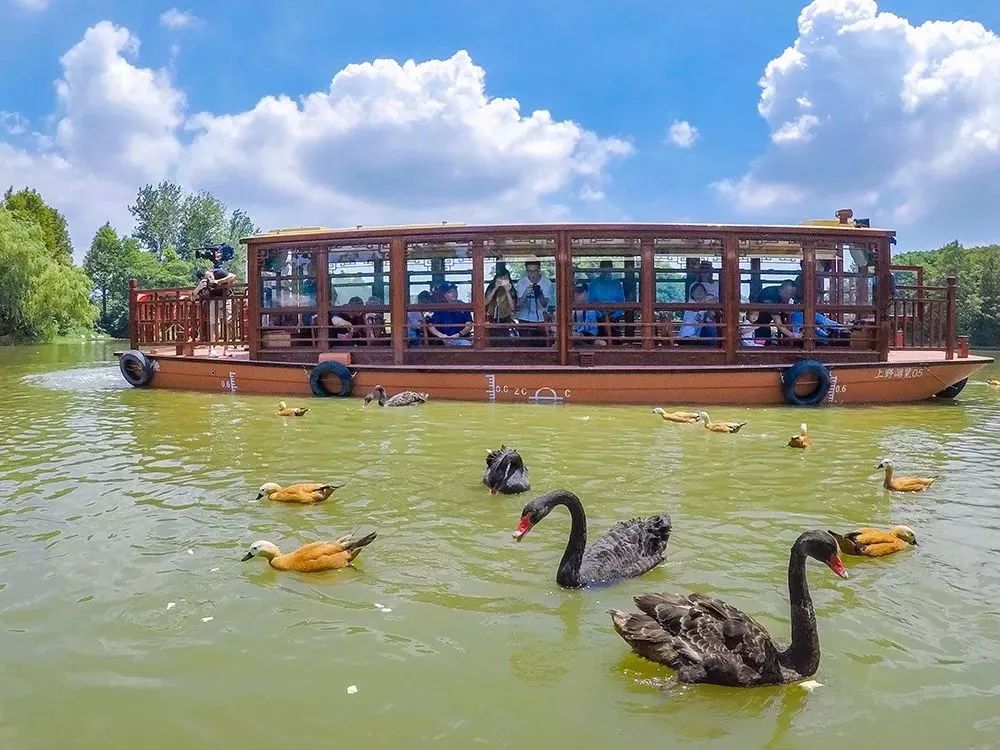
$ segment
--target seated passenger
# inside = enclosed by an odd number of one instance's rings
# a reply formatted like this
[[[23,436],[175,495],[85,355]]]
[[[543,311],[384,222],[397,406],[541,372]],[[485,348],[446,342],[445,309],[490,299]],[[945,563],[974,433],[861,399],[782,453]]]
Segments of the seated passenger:
[[[605,346],[607,343],[605,339],[599,337],[598,320],[599,312],[592,309],[573,309],[572,314],[572,335],[575,339],[574,343],[579,343],[584,345]],[[583,282],[577,284],[574,291],[574,301],[576,305],[583,305],[588,303],[589,299],[588,285]]]
[[[431,315],[429,321],[429,332],[447,346],[472,346],[472,341],[468,337],[473,329],[473,318],[470,310],[438,310]],[[458,303],[458,293],[456,284],[446,283],[439,288],[445,303],[454,304]]]
[[[835,345],[841,339],[847,337],[848,333],[847,328],[838,322],[820,313],[814,313],[815,333],[816,342],[820,344]],[[804,323],[805,316],[803,311],[795,311],[789,314],[789,324],[792,332],[801,336]]]
[[[552,281],[542,276],[540,261],[525,261],[526,275],[516,283],[516,315],[519,322],[533,325],[519,327],[519,334],[523,344],[529,346],[545,346],[547,342],[546,327],[548,307],[554,299],[554,286]]]
[[[701,283],[709,296],[719,298],[719,282],[714,280],[715,272],[711,261],[707,260],[702,260],[699,264],[697,271],[697,280],[693,283]]]
[[[388,335],[385,325],[385,316],[383,312],[379,311],[372,311],[364,314],[366,332],[367,337],[375,343],[387,343]],[[366,302],[366,306],[375,306],[380,307],[384,305],[383,300],[373,294]]]
[[[409,346],[419,345],[423,343],[423,327],[429,315],[424,311],[418,311],[412,310],[407,312],[407,335]],[[431,293],[425,289],[418,294],[416,300],[417,304],[422,305],[429,303],[431,300]]]
[[[682,324],[678,335],[680,339],[692,339],[696,338],[707,339],[716,339],[716,316],[715,311],[703,310],[686,310],[683,315]],[[690,300],[695,303],[717,304],[717,299],[709,295],[704,285],[697,281],[689,290]],[[712,344],[711,340],[688,343],[697,343]]]
[[[756,311],[746,311],[742,316],[740,326],[741,342],[743,347],[763,347],[766,341],[757,337],[757,326],[759,322],[759,313]]]
[[[509,272],[505,264],[499,262],[496,266],[495,275],[488,285],[485,291],[485,307],[486,321],[495,326],[489,329],[489,339],[492,346],[511,344],[516,332],[513,328],[514,314],[517,308],[517,293],[513,286]]]

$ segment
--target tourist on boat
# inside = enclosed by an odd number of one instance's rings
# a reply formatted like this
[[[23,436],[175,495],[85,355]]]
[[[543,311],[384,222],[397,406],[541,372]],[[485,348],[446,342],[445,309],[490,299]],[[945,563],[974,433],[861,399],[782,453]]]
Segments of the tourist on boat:
[[[331,342],[336,341],[348,341],[352,339],[354,334],[354,326],[348,316],[339,314],[331,311],[329,315],[330,332]],[[338,294],[336,288],[331,286],[330,291],[330,306],[333,307],[337,306]],[[314,324],[316,316],[312,315],[312,320],[310,324]]]
[[[678,335],[679,339],[701,339],[701,341],[692,341],[684,343],[694,343],[713,344],[717,334],[715,310],[688,310],[683,313],[682,325]],[[694,303],[717,304],[717,298],[709,295],[704,285],[697,281],[689,290],[690,301]]]
[[[367,338],[375,343],[385,343],[389,337],[385,325],[385,316],[382,310],[364,313],[365,326]],[[366,306],[373,307],[380,307],[384,306],[384,301],[373,294],[367,299]]]
[[[437,310],[430,316],[429,325],[429,332],[447,346],[471,346],[472,342],[470,336],[473,329],[473,319],[470,310]],[[458,302],[458,292],[456,284],[446,283],[439,287],[439,292],[443,297],[443,302],[453,305]]]
[[[519,332],[524,344],[530,346],[545,346],[547,340],[546,333],[547,311],[550,304],[554,299],[554,286],[552,281],[542,276],[540,261],[525,261],[526,276],[518,280],[516,285],[517,317],[520,323],[530,325],[520,327]]]
[[[815,328],[815,336],[818,344],[835,345],[846,342],[849,333],[846,327],[837,321],[817,312],[814,314]],[[800,335],[804,324],[804,311],[795,311],[789,314],[789,326],[793,332]]]
[[[589,302],[597,304],[603,304],[626,301],[622,280],[612,277],[613,267],[613,261],[605,259],[599,262],[599,274],[596,278],[592,278],[589,283]],[[611,327],[610,323],[620,323],[624,317],[624,310],[612,310],[610,311],[597,311],[599,321],[605,325],[609,337],[616,337],[620,335],[620,329],[616,326]]]
[[[740,330],[742,346],[753,348],[765,346],[765,339],[757,337],[757,329],[759,321],[759,312],[750,310],[743,313],[740,324]]]
[[[715,271],[712,262],[708,260],[702,260],[699,264],[695,283],[700,283],[704,288],[707,294],[712,297],[719,298],[719,282],[714,280],[715,276]],[[690,288],[689,290],[689,300],[690,298]]]
[[[598,311],[591,309],[578,309],[574,308],[572,312],[572,335],[577,343],[586,345],[605,346],[608,342],[599,336],[599,315]],[[584,282],[579,282],[574,289],[574,301],[576,305],[583,305],[588,304],[589,300],[588,284]]]
[[[425,311],[420,311],[412,310],[407,312],[407,335],[409,345],[413,346],[423,344],[423,328],[428,316]],[[417,295],[416,301],[418,305],[423,305],[429,303],[432,297],[430,291],[424,290]]]
[[[751,296],[751,302],[773,305],[790,305],[796,293],[796,286],[794,280],[786,280],[775,286],[763,287],[757,294]],[[772,344],[776,343],[772,337],[771,325],[774,325],[782,336],[794,339],[800,339],[803,335],[794,332],[786,325],[780,313],[776,316],[770,312],[760,311],[758,315],[758,326],[756,338],[763,339]]]
[[[485,293],[485,312],[487,322],[491,324],[489,332],[489,338],[491,346],[510,345],[517,332],[513,327],[514,321],[514,314],[517,308],[517,293],[513,285],[509,271],[504,263],[497,263],[494,276],[487,286]]]

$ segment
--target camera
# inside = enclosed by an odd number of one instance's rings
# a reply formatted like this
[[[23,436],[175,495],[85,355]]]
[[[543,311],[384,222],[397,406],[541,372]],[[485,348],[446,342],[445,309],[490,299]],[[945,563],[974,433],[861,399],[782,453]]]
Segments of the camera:
[[[233,259],[235,255],[235,250],[227,244],[218,244],[216,245],[209,245],[199,248],[194,251],[194,255],[196,258],[214,261],[216,253],[221,253],[221,260],[225,262]]]
[[[536,297],[542,297],[542,290],[540,284],[532,284],[532,291]]]

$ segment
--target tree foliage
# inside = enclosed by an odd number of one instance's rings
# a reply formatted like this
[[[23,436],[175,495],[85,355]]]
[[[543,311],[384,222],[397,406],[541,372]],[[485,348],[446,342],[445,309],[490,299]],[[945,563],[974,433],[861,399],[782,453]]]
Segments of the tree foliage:
[[[47,240],[50,236],[46,231],[52,227],[37,223],[29,212],[18,215],[4,207],[0,207],[0,324],[0,340],[15,343],[24,342],[49,341],[57,335],[91,327],[96,316],[96,310],[90,300],[91,282],[83,271],[54,258]]]
[[[956,241],[932,251],[917,251],[901,254],[893,258],[895,264],[924,266],[924,283],[928,285],[944,285],[949,276],[957,278],[956,309],[957,325],[960,333],[969,333],[972,346],[992,348],[1000,346],[1000,245],[994,245],[966,248]]]
[[[51,258],[61,264],[69,266],[73,265],[72,254],[72,246],[65,217],[57,210],[47,205],[39,192],[33,189],[25,188],[15,193],[12,186],[4,194],[2,204],[15,218],[32,222],[38,226],[42,232],[44,244]]]

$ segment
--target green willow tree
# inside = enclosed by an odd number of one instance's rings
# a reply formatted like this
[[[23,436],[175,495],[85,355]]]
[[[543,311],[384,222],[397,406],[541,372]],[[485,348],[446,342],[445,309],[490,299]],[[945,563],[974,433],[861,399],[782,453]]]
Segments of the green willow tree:
[[[0,207],[0,331],[0,341],[10,343],[26,343],[50,341],[57,335],[91,329],[97,312],[90,300],[91,282],[83,271],[54,257],[48,241],[53,235],[31,217],[31,212],[16,214],[5,207]]]
[[[33,189],[25,188],[15,193],[12,186],[4,193],[2,205],[16,218],[33,222],[41,229],[45,246],[52,259],[63,265],[73,266],[72,246],[65,218],[59,211],[47,205],[39,192]]]

